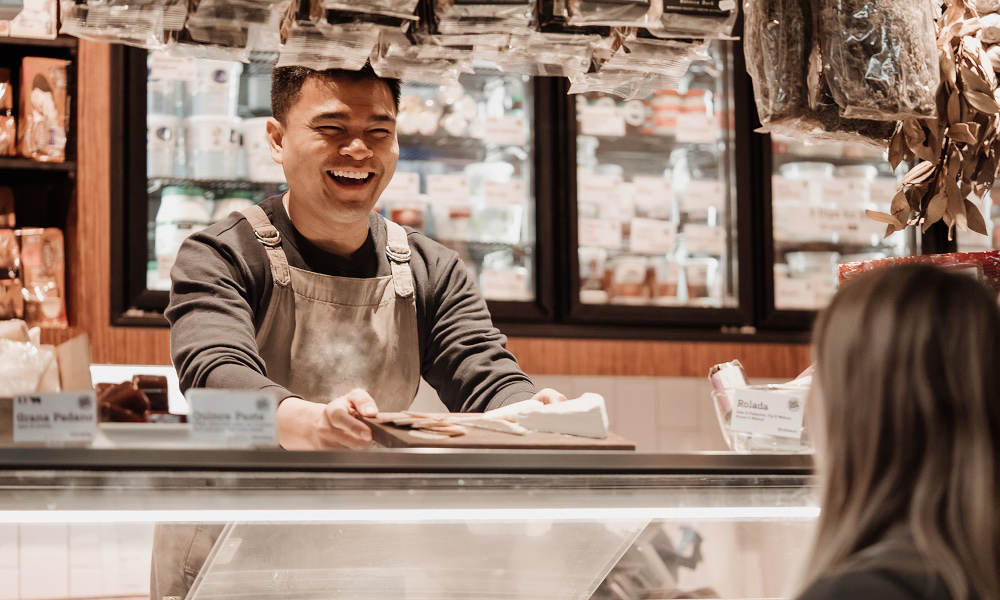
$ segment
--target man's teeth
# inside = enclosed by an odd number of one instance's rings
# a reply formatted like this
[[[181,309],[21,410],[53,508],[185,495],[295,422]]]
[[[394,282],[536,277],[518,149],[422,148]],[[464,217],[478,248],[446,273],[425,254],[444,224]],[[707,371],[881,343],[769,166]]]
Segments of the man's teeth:
[[[345,178],[361,180],[365,179],[369,176],[369,172],[363,172],[337,171],[331,171],[332,175],[336,177],[341,177]]]

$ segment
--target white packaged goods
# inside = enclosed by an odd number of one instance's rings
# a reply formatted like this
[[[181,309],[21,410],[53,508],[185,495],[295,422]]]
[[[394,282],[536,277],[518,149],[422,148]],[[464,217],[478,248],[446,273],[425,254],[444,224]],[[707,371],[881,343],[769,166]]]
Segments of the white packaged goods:
[[[155,251],[157,271],[156,277],[158,284],[156,289],[169,289],[170,281],[170,272],[181,244],[190,234],[205,228],[211,223],[211,215],[207,208],[203,192],[200,188],[170,186],[164,189],[161,195],[161,203],[156,215],[154,247]]]
[[[211,219],[213,223],[223,219],[233,212],[237,212],[254,205],[252,192],[241,190],[236,190],[217,197]]]
[[[281,166],[272,159],[270,146],[267,138],[266,127],[269,117],[260,117],[243,120],[242,127],[243,148],[246,160],[246,170],[249,181],[270,183],[285,182],[284,173]]]
[[[196,62],[195,77],[192,87],[191,100],[191,115],[199,115],[236,116],[240,78],[243,68],[242,63],[202,59]]]
[[[238,175],[239,154],[241,147],[241,123],[238,118],[221,116],[194,116],[186,119],[185,124],[187,151],[187,172],[189,177],[196,179],[236,179]]]
[[[181,126],[181,120],[174,115],[148,114],[147,119],[147,177],[172,177],[180,175],[177,171],[178,164],[177,157],[177,142],[180,136]]]

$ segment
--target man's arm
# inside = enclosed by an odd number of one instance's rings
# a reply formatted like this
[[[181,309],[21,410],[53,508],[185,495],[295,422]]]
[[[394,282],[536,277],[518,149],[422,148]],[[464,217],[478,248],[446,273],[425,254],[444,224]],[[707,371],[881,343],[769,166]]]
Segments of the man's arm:
[[[271,392],[280,400],[293,394],[267,377],[265,365],[256,344],[252,305],[256,306],[265,281],[256,281],[245,259],[214,236],[196,233],[182,244],[171,273],[172,285],[169,304],[165,314],[171,326],[171,353],[182,391],[195,387],[261,390]]]
[[[425,312],[429,327],[423,350],[422,375],[437,391],[444,404],[453,412],[479,412],[530,398],[536,393],[533,384],[521,370],[512,354],[505,348],[506,338],[493,325],[485,302],[467,268],[455,252],[449,252],[428,265],[431,289]]]

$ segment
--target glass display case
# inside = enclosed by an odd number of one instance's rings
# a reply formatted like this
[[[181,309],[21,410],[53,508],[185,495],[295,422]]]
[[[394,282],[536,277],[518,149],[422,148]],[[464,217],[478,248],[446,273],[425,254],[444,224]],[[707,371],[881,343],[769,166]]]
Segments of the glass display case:
[[[570,212],[576,215],[575,240],[578,261],[572,312],[585,320],[622,319],[688,321],[706,309],[728,309],[728,313],[711,313],[716,321],[740,321],[739,310],[748,308],[741,294],[740,257],[740,236],[745,234],[750,223],[739,223],[737,201],[736,135],[733,76],[733,44],[715,43],[703,58],[694,62],[675,88],[658,90],[648,98],[625,102],[599,92],[575,96],[576,134],[575,198]]]
[[[575,453],[434,452],[392,451],[317,453],[269,451],[140,451],[33,449],[0,449],[0,478],[7,492],[0,500],[0,557],[0,598],[147,597],[154,527],[163,535],[183,525],[201,524],[207,533],[207,557],[187,598],[293,598],[398,599],[472,598],[633,600],[682,597],[777,598],[791,591],[817,514],[808,456],[638,455]]]
[[[774,252],[774,307],[778,310],[819,310],[829,302],[837,288],[837,265],[843,262],[861,261],[910,254],[913,249],[908,246],[905,232],[897,232],[885,238],[885,225],[867,218],[865,210],[884,211],[895,194],[898,182],[882,149],[862,145],[836,142],[808,144],[772,135],[774,171],[771,180]]]
[[[406,84],[402,90],[397,126],[401,152],[396,172],[376,209],[386,217],[421,231],[459,252],[476,277],[487,300],[535,302],[535,210],[533,178],[533,90],[530,78],[481,70],[448,85]],[[153,51],[147,56],[145,177],[148,184],[147,290],[170,291],[170,267],[185,236],[286,188],[281,167],[272,160],[264,129],[270,114],[270,76],[274,56],[254,55],[249,63],[183,58]]]

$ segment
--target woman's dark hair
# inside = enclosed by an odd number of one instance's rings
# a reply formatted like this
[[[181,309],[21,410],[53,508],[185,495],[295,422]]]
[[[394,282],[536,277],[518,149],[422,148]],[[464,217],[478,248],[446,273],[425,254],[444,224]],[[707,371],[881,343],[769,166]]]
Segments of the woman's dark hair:
[[[289,108],[294,104],[303,85],[308,78],[315,77],[326,79],[342,78],[354,81],[369,80],[375,80],[380,81],[387,85],[392,96],[396,110],[398,111],[401,89],[400,79],[379,77],[368,62],[360,71],[337,69],[317,70],[301,66],[293,66],[275,67],[272,71],[271,104],[272,116],[282,122]]]
[[[1000,331],[997,295],[968,275],[929,266],[910,265],[867,274],[845,284],[817,320],[813,337],[816,366],[809,415],[817,442],[817,467],[822,485],[821,512],[806,575],[806,584],[838,572],[885,568],[902,568],[939,574],[955,600],[1000,598]]]

